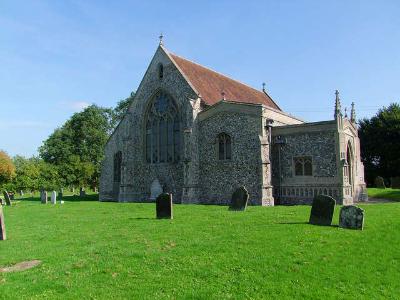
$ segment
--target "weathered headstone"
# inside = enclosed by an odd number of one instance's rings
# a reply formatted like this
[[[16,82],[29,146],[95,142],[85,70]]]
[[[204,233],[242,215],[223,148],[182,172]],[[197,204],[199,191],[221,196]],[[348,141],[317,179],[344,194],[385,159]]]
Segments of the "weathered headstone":
[[[0,197],[0,205],[5,205],[5,204],[4,200]]]
[[[51,202],[52,204],[56,204],[57,200],[57,195],[56,191],[52,191],[51,196]]]
[[[47,204],[47,200],[48,196],[47,191],[42,190],[41,193],[41,203],[43,204]]]
[[[155,179],[152,183],[150,189],[150,200],[155,200],[159,195],[163,193],[163,190],[161,185],[158,179]]]
[[[311,212],[309,222],[309,224],[330,226],[332,222],[333,215],[336,202],[332,197],[324,195],[318,195],[314,197],[312,204]]]
[[[3,210],[2,206],[0,206],[0,240],[6,240],[6,235],[5,224]]]
[[[391,188],[394,189],[400,189],[400,177],[392,177],[391,180]]]
[[[64,204],[63,197],[63,190],[61,189],[58,193],[58,198],[60,202],[60,204]]]
[[[380,188],[385,189],[386,187],[384,181],[384,179],[380,176],[379,176],[375,178],[375,184],[376,188]]]
[[[243,211],[246,209],[249,197],[249,193],[248,192],[244,186],[243,186],[239,188],[235,190],[235,191],[232,195],[230,204],[229,209],[232,210],[239,211]]]
[[[20,196],[24,196],[24,194],[23,190],[20,190]]]
[[[162,218],[169,219],[173,219],[173,211],[172,194],[165,193],[161,193],[156,199],[156,215],[158,219],[164,219]]]
[[[82,186],[80,189],[79,197],[80,196],[81,197],[85,197],[86,196],[86,192]]]
[[[8,192],[8,193],[10,200],[15,200],[15,196],[14,192]]]
[[[343,206],[340,211],[339,222],[339,227],[343,228],[364,230],[363,229],[364,221],[364,210],[356,206],[351,205],[349,206]]]
[[[11,204],[11,199],[7,191],[4,191],[3,193],[5,200],[7,206],[10,206]]]

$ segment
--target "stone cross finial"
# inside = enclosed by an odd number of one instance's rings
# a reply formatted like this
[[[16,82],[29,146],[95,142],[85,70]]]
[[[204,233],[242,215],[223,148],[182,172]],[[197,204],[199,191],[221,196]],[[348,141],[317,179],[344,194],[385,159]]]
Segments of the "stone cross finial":
[[[266,87],[266,83],[264,81],[262,84],[262,91],[265,93],[266,92],[265,87]]]
[[[163,45],[163,37],[164,37],[162,32],[159,37],[159,45]]]
[[[352,123],[356,123],[356,119],[355,106],[354,102],[352,102],[351,105],[351,110],[350,119]]]
[[[341,109],[341,105],[339,96],[339,92],[337,89],[335,92],[336,97],[335,98],[335,110],[334,115],[335,119],[340,116],[342,116]]]

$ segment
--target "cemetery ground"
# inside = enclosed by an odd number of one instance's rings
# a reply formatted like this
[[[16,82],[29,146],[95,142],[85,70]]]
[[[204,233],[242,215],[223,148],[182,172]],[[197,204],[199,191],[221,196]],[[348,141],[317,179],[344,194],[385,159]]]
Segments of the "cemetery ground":
[[[384,188],[386,189],[378,188],[368,188],[368,196],[371,197],[381,199],[386,199],[400,202],[400,189]]]
[[[147,299],[186,298],[203,299],[251,298],[286,299],[398,299],[400,292],[400,203],[360,204],[366,215],[364,231],[342,229],[337,227],[340,207],[335,208],[333,227],[307,225],[311,206],[248,207],[244,212],[229,211],[227,206],[199,205],[174,205],[174,220],[155,219],[155,204],[133,203],[101,203],[96,200],[96,195],[89,195],[86,202],[77,197],[65,197],[64,205],[40,204],[39,197],[27,198],[4,210],[8,240],[0,242],[0,268],[28,260],[41,260],[42,264],[32,269],[20,272],[0,273],[0,299],[78,299],[82,298],[105,299],[114,298]]]

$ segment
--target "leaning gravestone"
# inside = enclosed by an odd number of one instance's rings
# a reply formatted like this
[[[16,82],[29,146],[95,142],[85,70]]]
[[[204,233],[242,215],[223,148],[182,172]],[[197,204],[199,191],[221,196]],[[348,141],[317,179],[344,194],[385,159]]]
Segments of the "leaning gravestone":
[[[5,200],[7,206],[10,206],[11,204],[11,199],[7,191],[4,191],[3,193]]]
[[[336,202],[332,197],[324,195],[318,195],[314,197],[312,204],[311,212],[309,222],[309,224],[330,226],[332,222],[333,215]]]
[[[4,216],[2,206],[0,206],[0,240],[6,240],[6,232],[5,227]]]
[[[79,196],[81,197],[85,197],[86,195],[86,190],[85,192],[84,188],[80,188],[80,191]]]
[[[239,188],[235,190],[235,191],[232,195],[230,204],[229,209],[230,210],[239,211],[243,211],[246,209],[249,197],[249,193],[248,192],[244,186],[243,186]]]
[[[173,219],[173,210],[172,195],[168,193],[161,193],[156,199],[156,215],[158,219]]]
[[[391,180],[391,188],[394,189],[400,189],[400,177],[392,177]]]
[[[163,190],[161,185],[158,179],[155,179],[152,183],[150,189],[150,200],[155,200],[159,195],[163,193]]]
[[[57,199],[57,195],[56,191],[52,191],[51,196],[51,202],[52,204],[56,204]]]
[[[375,184],[376,188],[380,188],[384,189],[386,188],[385,186],[384,179],[380,176],[379,176],[375,178]]]
[[[349,206],[343,206],[340,211],[339,222],[339,227],[343,228],[364,230],[363,229],[364,221],[364,210],[356,206],[351,205]]]

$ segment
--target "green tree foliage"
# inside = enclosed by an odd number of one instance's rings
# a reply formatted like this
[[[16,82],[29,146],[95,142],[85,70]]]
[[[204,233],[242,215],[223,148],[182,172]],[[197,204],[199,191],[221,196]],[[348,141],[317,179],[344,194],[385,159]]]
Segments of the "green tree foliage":
[[[359,134],[361,145],[361,156],[365,167],[366,177],[368,184],[372,185],[376,176],[382,176],[387,180],[391,177],[400,176],[400,107],[399,103],[394,103],[385,108],[379,110],[377,114],[370,119],[364,119],[359,122]]]
[[[59,183],[63,185],[97,185],[100,172],[100,167],[103,156],[105,144],[113,128],[113,109],[99,107],[95,105],[91,105],[81,112],[75,114],[61,127],[55,130],[39,149],[40,156],[44,161],[57,167],[60,178]]]
[[[2,185],[11,182],[15,175],[15,167],[11,159],[5,151],[0,150],[0,185]]]
[[[17,155],[13,159],[14,163],[16,167],[16,176],[14,182],[14,186],[16,190],[28,190],[26,189],[35,190],[39,189],[40,170],[39,166],[40,160],[34,157],[28,159],[22,156]]]
[[[116,126],[117,126],[122,119],[128,109],[134,98],[135,94],[135,92],[132,92],[130,96],[127,98],[118,102],[113,112],[113,125]]]

